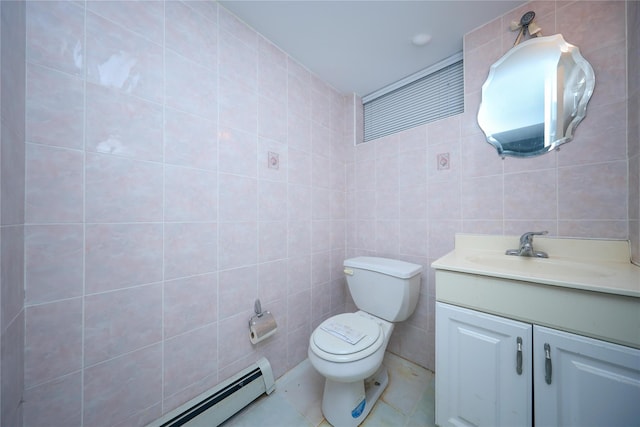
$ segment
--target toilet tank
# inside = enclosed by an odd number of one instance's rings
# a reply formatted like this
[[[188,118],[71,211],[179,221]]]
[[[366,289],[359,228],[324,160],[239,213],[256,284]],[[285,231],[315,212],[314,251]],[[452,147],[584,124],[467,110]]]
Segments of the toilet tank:
[[[421,279],[422,265],[392,259],[376,257],[356,257],[344,260],[344,271],[347,279],[349,290],[356,305],[359,309],[375,316],[391,322],[398,322],[406,320],[414,311],[419,297]]]

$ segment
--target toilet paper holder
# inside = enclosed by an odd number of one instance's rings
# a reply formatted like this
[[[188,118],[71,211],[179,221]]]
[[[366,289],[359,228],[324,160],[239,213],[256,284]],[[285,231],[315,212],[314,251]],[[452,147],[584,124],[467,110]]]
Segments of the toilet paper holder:
[[[277,324],[274,317],[268,310],[262,311],[260,300],[256,299],[254,306],[255,315],[250,318],[249,320],[250,340],[253,345],[273,335],[277,330]]]

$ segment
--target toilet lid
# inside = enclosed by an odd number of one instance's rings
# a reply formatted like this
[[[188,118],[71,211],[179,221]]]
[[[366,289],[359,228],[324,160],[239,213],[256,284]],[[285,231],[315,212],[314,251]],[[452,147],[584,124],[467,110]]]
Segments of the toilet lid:
[[[344,313],[332,317],[324,321],[315,331],[313,335],[314,344],[321,350],[327,353],[337,355],[347,355],[363,351],[373,345],[378,339],[381,333],[381,328],[379,324],[373,320],[359,315],[355,313]]]

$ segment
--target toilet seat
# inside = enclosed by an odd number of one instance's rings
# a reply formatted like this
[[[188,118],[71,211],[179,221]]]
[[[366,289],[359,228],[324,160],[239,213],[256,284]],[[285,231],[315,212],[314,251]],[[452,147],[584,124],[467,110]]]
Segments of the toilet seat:
[[[384,341],[384,334],[380,325],[374,320],[355,313],[345,313],[331,317],[320,324],[313,333],[310,341],[311,347],[315,354],[328,361],[337,362],[347,362],[359,360],[370,355],[379,349],[382,345]],[[364,337],[354,344],[352,344],[326,331],[322,328],[333,323],[345,325],[356,331],[363,333]]]

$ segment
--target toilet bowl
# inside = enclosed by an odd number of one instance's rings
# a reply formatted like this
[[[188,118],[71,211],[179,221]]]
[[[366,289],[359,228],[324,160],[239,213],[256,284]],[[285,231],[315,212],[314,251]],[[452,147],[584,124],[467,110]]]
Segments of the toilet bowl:
[[[354,313],[340,314],[326,320],[314,331],[311,337],[308,354],[311,362],[318,372],[326,378],[339,382],[349,382],[362,380],[374,374],[381,364],[388,341],[394,325],[361,311]],[[366,335],[355,344],[353,344],[327,331],[333,324],[339,324],[350,327]]]
[[[325,320],[315,329],[310,338],[308,356],[311,364],[325,379],[322,407],[323,416],[335,427],[356,427],[364,420],[388,383],[388,374],[382,362],[395,322],[406,320],[414,312],[419,293],[421,266],[397,260],[373,257],[360,257],[345,260],[344,265],[349,289],[359,312],[339,314]]]

